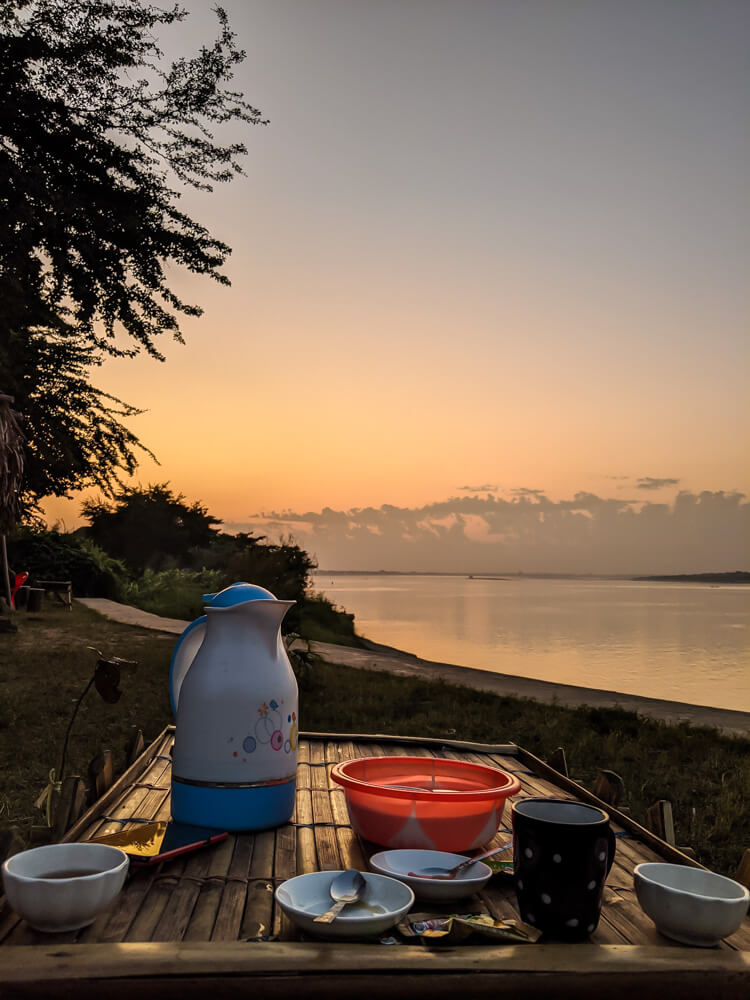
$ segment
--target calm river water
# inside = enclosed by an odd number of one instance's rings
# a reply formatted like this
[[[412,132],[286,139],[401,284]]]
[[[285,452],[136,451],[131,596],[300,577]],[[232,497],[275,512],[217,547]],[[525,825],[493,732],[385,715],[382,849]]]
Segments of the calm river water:
[[[355,614],[357,631],[368,638],[431,660],[575,685],[722,708],[750,711],[750,586],[596,580],[486,579],[446,576],[353,575],[317,574],[313,586],[337,605]]]

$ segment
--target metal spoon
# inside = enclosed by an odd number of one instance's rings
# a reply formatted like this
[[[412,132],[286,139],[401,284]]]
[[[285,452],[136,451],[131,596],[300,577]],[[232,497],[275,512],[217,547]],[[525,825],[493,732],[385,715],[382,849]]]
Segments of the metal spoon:
[[[336,918],[343,908],[359,899],[366,885],[366,881],[358,870],[349,870],[336,876],[330,884],[330,895],[336,902],[327,912],[315,917],[313,922],[329,924]]]
[[[468,858],[461,862],[453,868],[437,867],[428,867],[419,872],[407,872],[408,876],[412,877],[438,879],[453,879],[464,870],[468,868],[476,862],[482,861],[492,856],[509,849],[513,846],[511,842],[486,852],[476,857]]]

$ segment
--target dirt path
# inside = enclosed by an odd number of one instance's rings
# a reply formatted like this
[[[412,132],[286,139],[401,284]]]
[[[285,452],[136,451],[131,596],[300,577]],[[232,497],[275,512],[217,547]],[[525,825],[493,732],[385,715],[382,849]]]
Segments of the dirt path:
[[[750,713],[694,705],[500,674],[489,671],[424,660],[410,654],[372,643],[369,649],[358,649],[326,643],[312,643],[313,649],[329,662],[360,669],[383,671],[402,676],[415,676],[426,680],[437,679],[452,684],[512,697],[521,697],[573,707],[583,704],[594,707],[617,707],[672,723],[687,722],[693,725],[714,727],[727,733],[747,736],[750,732]],[[180,634],[189,622],[159,617],[136,608],[99,598],[80,598],[81,603],[119,622],[176,634]]]

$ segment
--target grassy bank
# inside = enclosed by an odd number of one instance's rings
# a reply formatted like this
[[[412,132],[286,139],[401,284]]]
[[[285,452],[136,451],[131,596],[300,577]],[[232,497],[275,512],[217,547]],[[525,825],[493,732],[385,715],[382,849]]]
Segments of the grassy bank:
[[[125,603],[162,617],[191,621],[203,613],[203,594],[220,590],[223,586],[221,574],[214,570],[191,571],[185,570],[170,570],[157,573],[146,571],[141,578],[124,585],[119,598]],[[296,603],[296,617],[292,621],[292,629],[311,640],[354,646],[363,645],[354,628],[354,616],[335,606],[321,594],[311,594]]]
[[[617,709],[567,708],[487,694],[444,684],[320,664],[301,683],[300,719],[305,730],[376,732],[428,736],[453,736],[481,742],[517,742],[544,759],[559,745],[564,745],[572,777],[591,787],[601,766],[615,769],[625,780],[625,806],[642,823],[647,806],[660,797],[673,802],[678,843],[693,846],[702,864],[731,875],[750,841],[750,739],[725,737],[710,729],[667,725]],[[112,749],[119,764],[132,726],[140,727],[149,741],[171,720],[167,688],[168,668],[175,637],[113,623],[77,604],[72,613],[46,605],[43,614],[21,617],[17,635],[0,635],[0,825],[17,824],[23,829],[41,820],[33,804],[57,759],[74,703],[93,671],[96,654],[86,647],[94,646],[106,655],[138,660],[137,671],[122,678],[122,697],[116,705],[105,704],[92,690],[81,706],[70,745],[68,773],[81,773],[98,748]]]

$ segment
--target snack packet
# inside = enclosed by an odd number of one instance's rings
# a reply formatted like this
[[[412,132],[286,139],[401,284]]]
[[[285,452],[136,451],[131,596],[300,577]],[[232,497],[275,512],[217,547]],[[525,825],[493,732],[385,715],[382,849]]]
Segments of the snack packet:
[[[494,875],[499,874],[513,876],[513,860],[500,860],[496,858],[490,858],[483,862],[491,868]]]
[[[510,943],[535,943],[541,936],[540,930],[519,920],[498,920],[486,913],[441,915],[419,913],[407,915],[397,926],[400,933],[406,938],[416,938],[431,943],[438,940],[442,943],[449,944],[460,943],[474,933],[498,942],[503,941]]]

